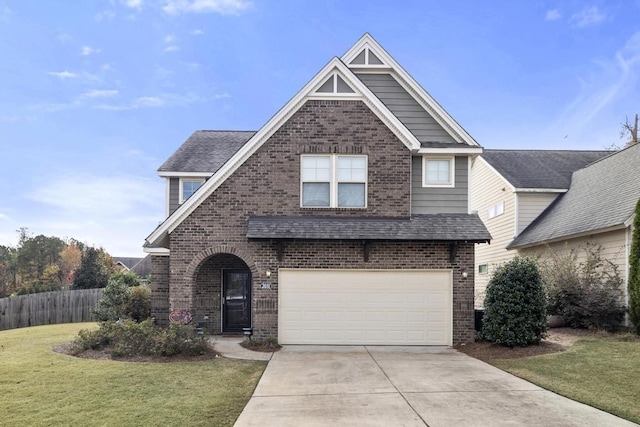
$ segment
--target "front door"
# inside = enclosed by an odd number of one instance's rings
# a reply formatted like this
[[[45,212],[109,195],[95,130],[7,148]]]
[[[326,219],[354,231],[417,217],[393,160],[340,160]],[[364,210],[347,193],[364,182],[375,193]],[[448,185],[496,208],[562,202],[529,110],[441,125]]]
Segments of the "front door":
[[[222,315],[223,319],[223,332],[242,332],[243,328],[247,328],[251,327],[251,272],[248,270],[223,270],[223,311]]]

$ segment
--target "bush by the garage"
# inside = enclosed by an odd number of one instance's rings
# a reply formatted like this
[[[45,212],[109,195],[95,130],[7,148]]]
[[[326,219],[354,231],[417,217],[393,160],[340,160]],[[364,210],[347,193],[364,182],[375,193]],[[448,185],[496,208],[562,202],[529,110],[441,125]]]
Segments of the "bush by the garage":
[[[485,303],[485,311],[480,338],[492,342],[511,347],[538,344],[544,337],[547,329],[546,316],[546,300],[545,293],[537,263],[533,259],[524,257],[517,257],[507,263],[497,268],[487,287]]]

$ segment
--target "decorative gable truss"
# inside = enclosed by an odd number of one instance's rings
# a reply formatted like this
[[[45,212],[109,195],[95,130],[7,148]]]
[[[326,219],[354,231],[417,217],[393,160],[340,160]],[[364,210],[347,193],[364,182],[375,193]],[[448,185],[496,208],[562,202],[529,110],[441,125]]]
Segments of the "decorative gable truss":
[[[240,166],[274,134],[308,99],[351,99],[363,101],[382,122],[387,126],[412,153],[427,153],[418,140],[398,118],[371,91],[355,74],[355,71],[363,69],[392,72],[399,82],[408,88],[410,93],[442,123],[455,135],[461,144],[466,153],[481,153],[481,147],[417,84],[369,34],[365,34],[341,59],[335,57],[318,73],[286,104],[239,150],[208,180],[170,216],[148,236],[144,251],[158,255],[168,255],[168,250],[163,248],[167,243],[167,236],[174,230]],[[445,152],[440,147],[439,152]]]

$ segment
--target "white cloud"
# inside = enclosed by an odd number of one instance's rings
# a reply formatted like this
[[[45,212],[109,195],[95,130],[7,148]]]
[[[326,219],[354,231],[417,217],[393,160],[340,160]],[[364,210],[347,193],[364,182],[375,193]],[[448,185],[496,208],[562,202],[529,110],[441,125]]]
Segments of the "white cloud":
[[[558,9],[548,10],[545,16],[545,20],[549,21],[553,21],[557,20],[561,18],[561,15]]]
[[[101,176],[88,173],[77,173],[63,176],[53,176],[48,179],[41,179],[42,185],[27,193],[27,198],[40,204],[42,214],[29,220],[27,224],[33,233],[66,237],[72,237],[90,244],[104,247],[110,254],[118,256],[142,256],[142,246],[144,239],[161,221],[164,207],[164,184],[158,180],[139,176],[126,175]],[[0,241],[16,237],[10,234],[9,226],[0,228]],[[13,230],[16,224],[11,224]],[[6,237],[2,232],[6,230]]]
[[[203,35],[205,34],[203,30],[197,29],[190,31],[190,34],[196,36]]]
[[[0,213],[0,220],[9,220],[10,218],[6,215],[2,213]]]
[[[20,119],[20,117],[16,116],[8,116],[0,115],[0,123],[14,123],[19,121]]]
[[[132,8],[139,10],[141,10],[143,3],[143,1],[141,0],[123,0],[123,2],[127,7]]]
[[[83,46],[82,50],[81,51],[81,55],[86,56],[88,56],[92,54],[101,52],[101,50],[92,48],[89,46]]]
[[[119,91],[117,90],[102,90],[92,89],[94,90],[89,90],[85,92],[81,95],[81,98],[101,98],[112,97],[118,95]]]
[[[250,2],[243,0],[165,0],[165,4],[163,7],[164,12],[170,15],[174,15],[182,13],[215,13],[225,15],[230,15],[238,14],[251,6]]]
[[[564,109],[555,123],[546,131],[550,134],[557,135],[569,135],[574,139],[582,139],[591,143],[600,143],[602,147],[616,141],[617,133],[615,129],[605,128],[605,124],[614,123],[617,127],[627,113],[633,113],[637,107],[635,98],[628,95],[640,92],[640,31],[638,31],[619,49],[615,52],[609,60],[599,60],[589,75],[579,76],[580,89],[577,95]]]
[[[171,52],[177,51],[180,49],[176,46],[174,45],[170,45],[166,47],[165,47],[163,51],[168,53]]]
[[[113,20],[116,16],[116,15],[113,11],[109,10],[104,10],[94,15],[94,20],[98,22],[107,21]]]
[[[174,94],[164,94],[156,96],[149,96],[139,97],[128,103],[118,104],[102,104],[92,107],[96,109],[115,111],[119,111],[134,110],[144,108],[175,107],[179,107],[189,105],[203,100],[201,98],[193,94],[182,95]],[[220,97],[228,97],[228,95],[224,94]]]
[[[89,80],[98,81],[101,79],[97,76],[86,72],[72,72],[65,70],[58,72],[48,72],[48,74],[56,77],[62,80],[71,79],[82,79]]]
[[[12,13],[8,6],[4,3],[0,3],[0,22],[4,22],[7,23],[11,20],[10,19]]]
[[[595,25],[603,21],[607,16],[602,12],[595,6],[584,8],[584,9],[572,15],[569,21],[572,25],[579,28],[583,28],[589,26]]]

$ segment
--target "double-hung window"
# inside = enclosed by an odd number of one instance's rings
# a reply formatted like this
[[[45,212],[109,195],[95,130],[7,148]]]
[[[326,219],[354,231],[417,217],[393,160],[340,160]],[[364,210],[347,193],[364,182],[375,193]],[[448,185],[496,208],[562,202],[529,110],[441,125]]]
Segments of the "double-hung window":
[[[303,155],[301,159],[301,207],[357,208],[366,208],[367,176],[367,156],[337,155]]]
[[[454,164],[454,157],[431,157],[425,156],[423,159],[423,187],[454,187],[454,173],[455,169]]]
[[[182,203],[188,199],[203,183],[205,179],[180,179],[180,203]]]

